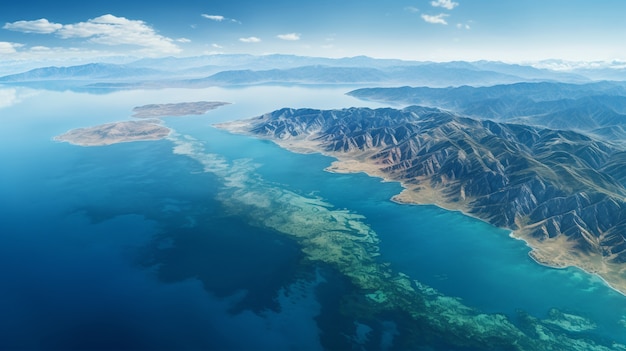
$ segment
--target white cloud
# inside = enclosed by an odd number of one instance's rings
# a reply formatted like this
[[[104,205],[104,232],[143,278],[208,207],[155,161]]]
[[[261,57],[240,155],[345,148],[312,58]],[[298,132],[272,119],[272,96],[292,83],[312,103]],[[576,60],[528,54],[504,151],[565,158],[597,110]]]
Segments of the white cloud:
[[[218,15],[214,15],[202,14],[201,16],[207,19],[215,21],[220,22],[226,19],[224,16]]]
[[[291,41],[296,41],[300,40],[301,35],[298,33],[286,33],[288,34],[283,34],[277,35],[278,38],[282,40]]]
[[[10,42],[0,42],[0,54],[13,54],[17,52],[17,50],[16,49],[23,46],[23,44],[14,43]]]
[[[51,50],[51,48],[44,46],[34,46],[29,49],[33,52],[50,52]]]
[[[409,7],[405,7],[405,11],[412,13],[416,13],[420,11],[418,8],[411,6],[407,6]]]
[[[470,30],[471,28],[471,27],[469,24],[465,24],[459,23],[455,26],[459,29],[463,29]]]
[[[30,21],[18,21],[11,23],[6,23],[2,28],[9,30],[30,33],[48,34],[53,33],[62,28],[63,26],[62,24],[54,23],[49,22],[46,18]]]
[[[454,2],[451,0],[434,0],[436,1],[431,1],[431,5],[434,7],[441,7],[446,9],[451,10],[458,6],[460,4],[456,2]]]
[[[444,18],[450,16],[447,14],[442,14],[436,15],[433,16],[424,14],[421,16],[423,20],[429,23],[434,24],[439,24],[446,25],[448,24]]]
[[[16,30],[27,32],[45,34],[54,34],[63,39],[78,38],[88,39],[88,42],[112,46],[117,45],[129,45],[142,47],[144,51],[162,53],[177,53],[181,51],[173,42],[175,41],[156,33],[154,29],[141,20],[130,20],[126,18],[108,14],[96,18],[90,19],[85,22],[81,22],[73,24],[61,24],[51,23],[46,19],[42,19],[34,21],[21,21],[5,24],[4,29]]]
[[[64,25],[56,34],[62,38],[89,38],[90,42],[106,45],[130,45],[139,46],[165,53],[177,53],[181,51],[174,43],[172,39],[159,35],[149,26],[144,22],[140,20],[130,20],[123,17],[118,17],[108,14],[87,21],[74,24]]]
[[[190,39],[186,38],[182,37],[184,38],[180,38],[176,39],[177,42],[184,43],[190,43],[191,41]]]
[[[219,15],[215,15],[201,14],[201,16],[207,19],[218,22],[221,22],[226,20],[230,22],[237,23],[241,24],[241,22],[235,19],[227,18],[225,16]]]
[[[212,48],[223,49],[223,46],[222,46],[218,44],[214,43],[210,46],[214,47]]]
[[[261,39],[257,37],[251,36],[253,37],[243,38],[239,38],[239,41],[246,43],[256,43],[261,42]]]

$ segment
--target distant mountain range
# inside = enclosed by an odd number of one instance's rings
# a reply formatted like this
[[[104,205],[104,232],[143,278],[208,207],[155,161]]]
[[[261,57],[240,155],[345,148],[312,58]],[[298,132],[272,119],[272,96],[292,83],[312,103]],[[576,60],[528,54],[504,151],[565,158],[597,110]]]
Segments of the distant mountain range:
[[[95,63],[65,67],[55,67],[57,66],[39,68],[16,74],[0,77],[0,83],[36,82],[41,81],[45,81],[82,80],[89,81],[101,79],[106,80],[127,80],[133,78],[144,77],[157,77],[162,76],[166,72],[148,68],[134,68],[126,65]]]
[[[401,110],[388,108],[384,109],[352,108],[340,110],[281,109],[250,120],[227,123],[219,127],[273,140],[289,149],[317,151],[336,157],[354,171],[363,171],[403,183],[409,193],[399,199],[410,202],[433,202],[448,208],[458,208],[498,226],[514,229],[515,235],[524,239],[536,249],[533,254],[539,261],[557,266],[575,265],[600,274],[622,292],[626,292],[626,277],[623,273],[626,253],[626,152],[622,149],[575,132],[475,119],[429,107],[412,106]]]
[[[360,67],[342,67],[317,65],[283,69],[276,69],[259,71],[249,70],[223,71],[206,78],[194,80],[188,83],[203,85],[235,85],[268,84],[275,83],[284,84],[373,84],[394,85],[405,84],[444,87],[454,85],[491,85],[499,83],[510,83],[524,81],[528,78],[491,71],[456,67],[444,64],[427,64],[416,66],[397,66],[382,68]]]
[[[407,84],[417,86],[443,87],[465,85],[485,86],[497,84],[542,80],[563,80],[583,82],[588,80],[583,77],[527,67],[497,63],[468,63],[464,62],[407,64],[402,65],[384,66],[371,61],[369,66],[363,61],[361,66],[353,65],[340,66],[334,65],[313,65],[282,69],[260,70],[229,70],[220,72],[209,77],[192,81],[197,84],[218,85],[264,84],[273,83],[328,84],[375,84],[392,85]]]
[[[548,82],[539,83],[522,83],[484,87],[429,88],[425,87],[368,88],[351,91],[347,94],[363,99],[388,102],[393,104],[408,105],[417,104],[425,106],[438,107],[472,117],[498,121],[520,123],[558,129],[575,130],[611,140],[626,141],[624,130],[626,126],[626,83],[614,82],[602,82],[583,84],[571,84]]]
[[[84,89],[94,88],[103,89],[182,87],[192,87],[273,84],[374,84],[380,86],[396,86],[401,85],[442,87],[467,85],[478,86],[542,81],[589,82],[588,78],[580,75],[505,63],[484,61],[474,62],[453,62],[441,63],[378,59],[361,56],[357,57],[337,59],[280,55],[255,56],[249,55],[211,55],[189,58],[163,58],[143,59],[123,64],[99,63],[62,67],[57,66],[43,67],[0,77],[0,84],[29,84],[53,82],[58,86],[65,82],[73,89],[77,87]],[[77,81],[84,81],[82,86]]]

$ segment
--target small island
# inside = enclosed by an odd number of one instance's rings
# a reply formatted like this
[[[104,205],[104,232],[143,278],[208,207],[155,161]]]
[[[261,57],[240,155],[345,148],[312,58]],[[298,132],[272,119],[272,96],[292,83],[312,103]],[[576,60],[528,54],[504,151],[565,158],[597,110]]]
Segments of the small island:
[[[54,137],[53,140],[63,142],[68,142],[75,145],[86,146],[102,146],[125,142],[156,140],[166,138],[172,131],[170,128],[163,126],[160,117],[194,115],[200,115],[224,105],[231,104],[226,102],[219,102],[199,101],[197,102],[190,102],[159,104],[152,104],[140,106],[133,108],[133,117],[143,119],[141,120],[121,121],[83,128],[73,129],[63,134]]]
[[[202,115],[209,111],[228,104],[227,102],[219,102],[199,101],[197,102],[167,103],[168,104],[151,104],[140,106],[133,108],[134,113],[131,117],[142,118],[154,118],[175,116],[198,115]]]
[[[144,120],[140,121],[125,121],[109,123],[91,127],[73,129],[63,134],[54,137],[55,141],[68,142],[75,145],[86,146],[102,146],[125,142],[155,140],[163,139],[170,134],[171,129],[160,125],[160,120]]]

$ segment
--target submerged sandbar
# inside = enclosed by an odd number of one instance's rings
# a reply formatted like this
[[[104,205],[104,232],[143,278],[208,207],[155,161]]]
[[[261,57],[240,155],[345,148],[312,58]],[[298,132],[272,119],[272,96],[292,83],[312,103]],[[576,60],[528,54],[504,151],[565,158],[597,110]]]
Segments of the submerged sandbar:
[[[63,134],[54,137],[54,140],[82,146],[101,146],[115,144],[125,142],[155,140],[163,139],[170,134],[171,129],[160,125],[160,120],[143,120],[139,121],[125,121],[109,123],[91,127],[73,129]]]

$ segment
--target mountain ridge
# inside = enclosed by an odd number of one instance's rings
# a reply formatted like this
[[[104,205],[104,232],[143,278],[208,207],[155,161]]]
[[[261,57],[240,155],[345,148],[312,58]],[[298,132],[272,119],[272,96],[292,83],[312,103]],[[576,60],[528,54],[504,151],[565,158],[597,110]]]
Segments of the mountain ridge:
[[[156,76],[164,73],[162,71],[146,68],[130,68],[125,65],[102,63],[90,63],[86,64],[73,66],[53,66],[33,69],[26,72],[9,75],[0,77],[0,82],[26,82],[52,80],[93,79],[109,79],[113,80],[126,79],[130,77],[137,77]]]
[[[626,125],[626,86],[623,82],[597,82],[582,84],[573,84],[553,82],[521,82],[508,85],[496,85],[488,87],[472,87],[468,86],[443,88],[421,87],[364,88],[351,91],[348,95],[367,100],[379,101],[397,104],[415,104],[443,108],[478,119],[491,119],[495,121],[526,124],[555,129],[568,129],[615,141],[626,140],[624,129]]]
[[[553,81],[588,82],[588,78],[580,75],[506,63],[485,61],[471,62],[457,61],[447,62],[410,61],[387,59],[378,59],[362,56],[343,58],[329,58],[283,55],[209,55],[204,56],[181,58],[174,57],[142,59],[123,63],[93,63],[70,66],[46,66],[2,76],[0,82],[4,84],[24,85],[54,81],[61,86],[64,81],[69,89],[103,89],[164,88],[170,87],[199,88],[209,86],[255,85],[262,84],[335,84],[420,85],[442,87],[468,85],[480,86],[531,81]],[[86,83],[77,88],[77,81]]]
[[[401,110],[389,108],[381,109],[353,108],[339,110],[281,109],[250,120],[217,125],[233,132],[244,133],[272,140],[293,151],[321,152],[340,160],[329,169],[344,172],[362,171],[392,181],[399,181],[406,190],[395,198],[398,202],[415,203],[435,203],[445,208],[460,210],[498,226],[511,229],[515,237],[525,240],[533,249],[531,256],[541,263],[559,267],[577,266],[601,276],[619,291],[626,294],[626,239],[623,234],[626,228],[626,188],[623,167],[618,166],[625,156],[624,150],[579,133],[470,118],[434,108],[412,106]]]

